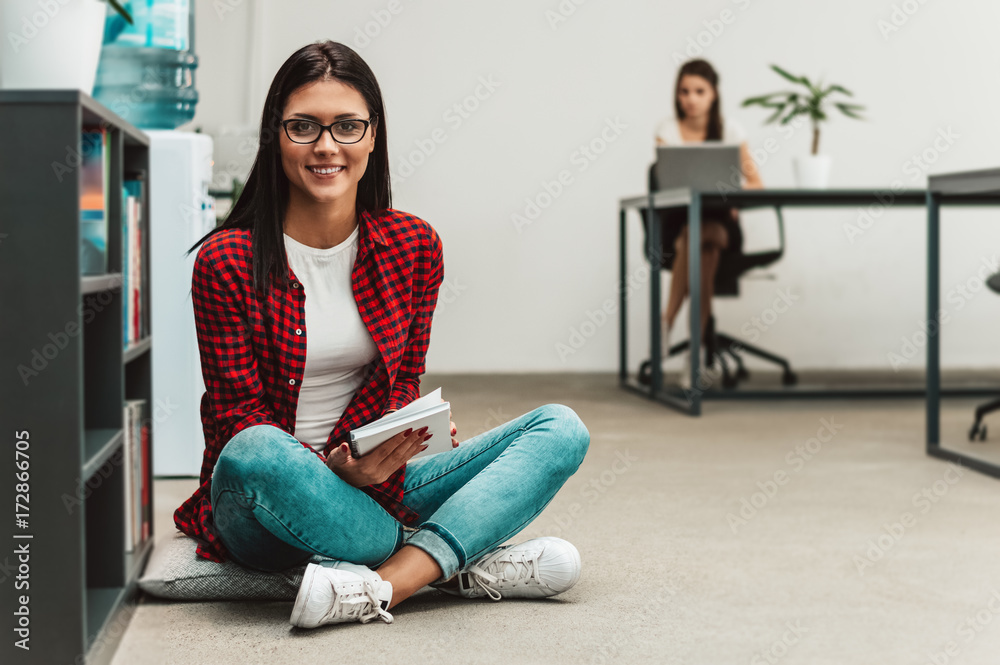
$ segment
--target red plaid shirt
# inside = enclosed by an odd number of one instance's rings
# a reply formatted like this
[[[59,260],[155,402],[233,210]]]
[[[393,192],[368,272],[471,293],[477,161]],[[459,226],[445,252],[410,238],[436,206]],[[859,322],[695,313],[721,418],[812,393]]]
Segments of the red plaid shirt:
[[[201,417],[206,443],[198,490],[173,513],[177,529],[199,541],[196,554],[210,560],[222,562],[230,558],[214,527],[210,491],[213,469],[224,446],[239,431],[257,424],[272,424],[294,435],[297,402],[306,360],[305,293],[290,267],[288,288],[276,284],[264,302],[253,289],[251,231],[233,228],[216,233],[203,243],[196,257],[192,282],[192,295],[202,371],[206,390],[201,399]],[[330,434],[322,455],[314,451],[321,460],[348,437],[350,431],[410,402],[419,396],[419,375],[424,372],[432,317],[443,276],[443,259],[441,238],[426,221],[392,208],[376,215],[361,213],[358,251],[352,274],[352,284],[360,314],[380,353],[368,367],[368,374]],[[362,488],[400,522],[411,525],[419,516],[402,504],[405,464],[383,483]]]

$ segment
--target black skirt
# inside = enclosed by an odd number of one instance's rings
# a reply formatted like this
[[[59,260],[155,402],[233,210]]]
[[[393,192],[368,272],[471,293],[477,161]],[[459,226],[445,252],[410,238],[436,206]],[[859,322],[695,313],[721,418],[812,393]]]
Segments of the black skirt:
[[[662,264],[664,269],[672,269],[673,263],[676,256],[675,242],[688,222],[688,212],[686,207],[656,210],[661,226],[660,233],[663,260]],[[702,217],[702,225],[711,220],[720,223],[726,230],[728,234],[728,246],[722,253],[719,263],[725,263],[726,254],[738,254],[742,252],[743,238],[739,223],[732,218],[729,207],[703,210]],[[645,222],[642,226],[646,238],[645,245],[650,250]]]

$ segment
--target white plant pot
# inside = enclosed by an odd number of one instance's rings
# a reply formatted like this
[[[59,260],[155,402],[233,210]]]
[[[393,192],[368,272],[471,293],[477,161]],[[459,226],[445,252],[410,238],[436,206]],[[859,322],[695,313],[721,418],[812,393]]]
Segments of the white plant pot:
[[[797,186],[803,189],[827,189],[829,182],[829,177],[832,158],[830,155],[810,155],[803,157],[795,157],[794,162],[794,169]]]
[[[0,56],[0,89],[78,89],[92,95],[98,67],[108,6],[103,0],[72,0],[68,2],[41,2],[37,0],[1,0],[0,5],[0,35],[4,39]]]

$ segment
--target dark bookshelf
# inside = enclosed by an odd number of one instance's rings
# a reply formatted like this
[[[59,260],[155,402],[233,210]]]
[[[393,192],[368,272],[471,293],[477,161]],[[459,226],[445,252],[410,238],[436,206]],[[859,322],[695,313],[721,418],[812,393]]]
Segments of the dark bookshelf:
[[[137,580],[153,547],[152,523],[147,538],[131,552],[126,551],[123,408],[126,399],[146,399],[142,422],[151,422],[151,340],[148,336],[126,347],[123,334],[122,251],[123,179],[145,179],[140,222],[144,239],[143,312],[148,317],[149,289],[149,137],[80,90],[0,90],[0,315],[0,340],[5,366],[0,388],[0,420],[6,445],[0,465],[8,497],[15,495],[16,433],[28,430],[29,494],[28,528],[19,528],[12,514],[4,519],[4,544],[0,552],[0,588],[6,636],[0,649],[0,662],[7,664],[109,664],[134,611],[138,596]],[[83,127],[103,126],[109,133],[107,274],[80,276],[80,200],[79,159]],[[28,596],[29,651],[17,647],[21,595]],[[29,544],[28,579],[18,580],[18,547]]]

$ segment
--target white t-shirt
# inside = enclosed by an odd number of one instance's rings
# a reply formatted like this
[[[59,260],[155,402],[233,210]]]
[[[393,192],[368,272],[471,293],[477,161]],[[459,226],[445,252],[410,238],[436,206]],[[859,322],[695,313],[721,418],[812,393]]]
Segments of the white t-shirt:
[[[656,137],[660,139],[667,145],[692,144],[700,143],[696,141],[683,141],[678,122],[674,116],[670,116],[661,121],[657,128]],[[723,132],[722,143],[742,144],[746,139],[746,134],[741,125],[734,120],[723,119]]]
[[[365,366],[377,356],[378,349],[361,317],[354,297],[351,275],[357,254],[359,225],[346,240],[334,247],[324,249],[307,246],[284,234],[286,253],[290,267],[302,285],[305,296],[306,341],[307,349],[304,372],[296,409],[295,438],[321,452],[325,446],[329,435],[364,379]]]

